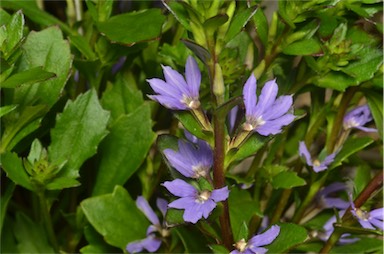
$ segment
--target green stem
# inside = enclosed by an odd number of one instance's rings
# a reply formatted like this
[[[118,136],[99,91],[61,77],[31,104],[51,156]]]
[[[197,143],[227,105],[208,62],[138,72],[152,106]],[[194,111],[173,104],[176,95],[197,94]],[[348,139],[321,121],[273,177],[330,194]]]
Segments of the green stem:
[[[42,190],[37,193],[39,199],[41,214],[46,231],[48,235],[48,238],[55,252],[55,253],[59,253],[58,243],[55,235],[51,218],[47,204],[47,201],[45,197],[45,192],[46,191]]]
[[[372,194],[383,186],[383,171],[382,171],[376,175],[354,201],[355,207],[360,207],[369,199]],[[337,228],[336,228],[323,247],[320,251],[320,253],[329,253],[330,251],[337,242],[341,236],[343,232],[343,231]],[[346,222],[347,226],[351,220],[352,216],[351,212],[351,208],[349,208],[342,218],[341,220],[343,224]]]

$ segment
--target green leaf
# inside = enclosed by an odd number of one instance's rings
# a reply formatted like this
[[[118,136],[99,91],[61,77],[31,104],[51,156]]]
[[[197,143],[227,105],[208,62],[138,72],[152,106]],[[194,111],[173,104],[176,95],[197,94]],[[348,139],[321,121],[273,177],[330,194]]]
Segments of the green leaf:
[[[167,223],[170,227],[173,227],[178,225],[185,224],[185,222],[183,218],[184,210],[176,209],[172,208],[168,208],[166,214],[165,219]]]
[[[205,140],[209,143],[211,143],[213,139],[212,133],[206,132],[208,131],[203,131],[202,127],[192,114],[191,112],[187,111],[179,111],[175,113],[176,117],[190,133],[197,137],[197,138]]]
[[[68,101],[62,114],[58,115],[56,119],[56,125],[51,131],[51,144],[48,149],[51,162],[57,164],[68,161],[60,173],[61,176],[75,178],[79,176],[79,170],[84,161],[96,153],[97,146],[107,133],[106,127],[109,117],[109,113],[101,108],[97,96],[96,91],[91,90],[86,93],[81,95],[74,101]]]
[[[22,213],[16,213],[16,221],[14,227],[14,233],[18,243],[17,248],[18,246],[19,253],[54,253],[53,249],[49,244],[44,229],[41,224],[36,223],[28,217]]]
[[[16,109],[19,106],[17,105],[9,105],[1,107],[0,108],[0,118]]]
[[[59,25],[61,29],[67,33],[72,33],[72,31],[70,27],[63,22],[51,15],[47,12],[40,9],[37,5],[35,1],[22,1],[6,0],[2,0],[1,3],[1,7],[11,9],[15,11],[20,10],[30,19],[34,22],[42,25],[45,26]]]
[[[42,66],[40,66],[25,71],[19,72],[13,75],[7,79],[3,82],[2,83],[2,87],[5,88],[14,88],[21,85],[30,85],[36,83],[37,83],[56,77],[56,74],[50,72],[44,71]]]
[[[210,30],[214,31],[227,22],[229,18],[227,14],[219,14],[206,20],[203,25],[206,30]]]
[[[329,252],[332,253],[383,253],[383,239],[363,237],[365,238],[360,238],[360,240],[346,245],[336,246]]]
[[[181,40],[186,46],[188,48],[204,63],[207,64],[209,59],[211,59],[211,55],[210,55],[209,51],[200,45],[192,41],[185,39],[181,39]]]
[[[20,185],[29,190],[33,191],[33,188],[30,181],[29,177],[26,172],[23,166],[22,159],[18,157],[16,153],[6,152],[2,154],[1,155],[1,165],[4,170],[7,174],[7,177],[11,179],[15,184]]]
[[[224,246],[220,245],[210,245],[209,247],[212,251],[215,254],[228,254],[229,252]]]
[[[229,208],[232,231],[236,233],[239,232],[244,222],[248,223],[252,217],[252,216],[257,215],[261,215],[261,211],[257,211],[257,207],[256,203],[252,198],[249,192],[244,190],[240,190],[237,188],[231,188],[228,201],[229,203]]]
[[[174,1],[168,3],[164,1],[163,3],[164,5],[174,16],[186,30],[191,31],[190,24],[189,25],[190,20],[187,12],[181,3]]]
[[[305,228],[295,224],[289,223],[279,223],[280,228],[280,232],[278,236],[271,244],[266,247],[267,248],[269,253],[286,253],[288,250],[296,245],[301,243],[305,241],[308,236],[307,237],[307,232]]]
[[[259,8],[253,17],[255,24],[257,33],[261,41],[265,47],[267,46],[268,42],[268,29],[269,29],[268,25],[268,21],[262,9],[260,8]]]
[[[237,234],[235,240],[234,238],[235,242],[241,241],[239,240],[243,239],[248,239],[249,234],[249,230],[247,224],[248,223],[243,222],[240,228],[238,233]]]
[[[2,46],[2,50],[4,54],[6,59],[10,56],[23,37],[24,21],[24,17],[21,11],[17,11],[12,17],[10,21],[6,26],[6,29],[7,35],[3,45]]]
[[[113,193],[89,198],[81,202],[81,206],[87,219],[98,232],[104,237],[105,241],[111,245],[125,250],[127,243],[144,238],[145,238],[146,230],[149,224],[143,213],[138,210],[135,203],[124,188],[120,186],[115,186]]]
[[[97,58],[96,54],[93,51],[89,44],[85,38],[85,37],[78,35],[71,35],[73,36],[69,36],[70,42],[73,46],[74,46],[84,55],[87,60],[92,61],[96,60]]]
[[[35,67],[44,66],[44,72],[56,73],[56,78],[47,80],[31,86],[21,86],[14,90],[14,103],[22,105],[39,104],[44,104],[51,106],[56,103],[69,77],[72,59],[68,42],[64,40],[61,31],[58,27],[50,27],[50,28],[37,32],[31,31],[22,47],[23,51],[20,61],[20,72],[32,69]]]
[[[286,171],[284,172],[282,172],[277,175],[273,177],[271,184],[272,184],[273,188],[278,189],[290,189],[294,187],[306,185],[306,181],[298,176],[296,172]]]
[[[336,156],[334,160],[334,161],[329,168],[329,170],[333,169],[342,164],[348,157],[357,152],[363,149],[375,141],[372,138],[368,137],[354,138],[350,137],[344,144],[341,150]]]
[[[138,108],[145,102],[142,97],[142,93],[138,90],[130,86],[126,80],[120,77],[114,84],[108,84],[106,89],[102,97],[101,101],[103,108],[111,112],[112,119],[116,120],[122,115],[128,114],[135,111]]]
[[[116,184],[123,185],[136,171],[145,159],[150,148],[155,139],[155,135],[151,129],[152,125],[150,108],[148,104],[145,104],[140,107],[130,114],[121,116],[113,125],[110,130],[110,132],[105,139],[100,145],[99,150],[100,162],[93,193],[94,195],[98,195],[111,192]]]
[[[367,99],[369,107],[378,131],[380,135],[381,139],[383,139],[383,97],[380,90],[380,92],[375,92],[371,90],[364,90],[364,93]]]
[[[315,84],[320,87],[326,88],[330,88],[341,92],[344,92],[346,88],[350,86],[354,86],[358,85],[359,82],[355,79],[350,76],[340,72],[331,71],[326,74],[314,80]]]
[[[2,231],[4,224],[4,219],[7,212],[8,204],[12,196],[16,185],[12,182],[9,182],[6,187],[4,192],[2,193],[0,201],[1,205],[1,212],[0,217],[1,215],[0,226],[0,234],[1,236],[3,231]],[[5,180],[4,182],[3,180],[3,186],[4,184]]]
[[[149,9],[144,11],[125,13],[127,14],[116,15],[104,22],[97,23],[97,26],[100,32],[102,33],[113,42],[125,44],[133,44],[139,42],[146,41],[154,39],[160,35],[161,31],[165,18],[161,13],[160,9]]]
[[[75,187],[80,185],[80,182],[72,178],[66,177],[57,177],[50,181],[45,187],[48,190],[61,190],[65,188],[70,188]]]
[[[263,146],[270,140],[270,137],[265,137],[254,133],[244,142],[246,143],[242,144],[238,150],[234,149],[230,151],[227,155],[225,159],[225,167],[229,166],[232,162],[236,161],[240,161],[252,155],[253,155]]]
[[[311,55],[319,53],[322,51],[320,44],[317,40],[310,38],[312,39],[307,39],[295,42],[284,47],[283,49],[283,53],[289,55]]]
[[[227,43],[229,41],[237,35],[245,26],[257,11],[257,6],[252,6],[254,7],[248,8],[246,9],[241,11],[235,15],[234,16],[233,20],[232,20],[224,39]]]

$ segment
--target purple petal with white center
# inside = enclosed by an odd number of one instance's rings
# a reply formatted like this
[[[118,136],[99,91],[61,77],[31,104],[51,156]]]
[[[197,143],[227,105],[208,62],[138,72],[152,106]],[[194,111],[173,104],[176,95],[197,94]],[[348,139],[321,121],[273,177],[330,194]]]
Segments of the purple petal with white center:
[[[281,96],[276,99],[276,100],[273,104],[273,105],[266,109],[264,113],[263,114],[263,119],[267,121],[268,120],[272,120],[280,117],[287,113],[291,107],[293,103],[293,99],[292,96]]]
[[[314,173],[315,172],[317,173],[320,172],[325,170],[329,167],[322,165],[318,166],[313,166]]]
[[[156,251],[160,248],[161,244],[161,240],[157,238],[153,235],[151,235],[146,238],[141,240],[130,243],[127,245],[126,250],[130,253],[138,253],[143,251],[143,249],[144,249],[150,252],[154,252]]]
[[[192,166],[189,161],[185,158],[184,159],[183,154],[176,152],[171,149],[165,149],[163,152],[167,159],[170,163],[173,168],[174,168],[183,175],[187,177],[193,177],[194,175],[194,171],[192,170]]]
[[[373,218],[368,221],[375,226],[375,227],[380,229],[383,230],[383,221],[375,218]]]
[[[340,209],[347,209],[349,206],[349,202],[346,201],[339,198],[330,198],[326,197],[328,198],[324,198],[324,201],[327,208],[332,208],[334,207]]]
[[[235,123],[236,125],[237,116],[239,108],[239,106],[236,106],[232,108],[229,113],[228,118],[229,124],[229,128],[230,132],[233,132],[234,131]]]
[[[201,209],[203,213],[204,218],[208,218],[210,214],[216,206],[216,203],[211,199],[206,200],[204,203],[201,204]]]
[[[206,211],[201,208],[203,208],[202,204],[195,202],[190,207],[186,208],[183,215],[183,219],[187,222],[195,223],[203,217],[203,212]]]
[[[167,190],[170,192],[174,195],[180,197],[195,197],[197,194],[197,190],[191,185],[180,179],[176,179],[172,181],[167,181],[162,184],[167,188]],[[167,206],[171,207],[170,204]]]
[[[252,252],[258,254],[263,254],[267,253],[268,249],[262,247],[258,247],[256,248],[252,248]]]
[[[280,232],[280,227],[276,225],[274,225],[269,229],[263,233],[255,236],[251,238],[248,242],[248,244],[252,250],[257,247],[267,245],[273,242],[279,234]]]
[[[145,215],[151,222],[154,225],[160,225],[159,219],[153,210],[148,203],[146,199],[141,196],[139,196],[136,201],[136,205]]]
[[[191,207],[195,205],[196,201],[195,202],[196,198],[191,196],[192,197],[183,197],[176,200],[175,200],[167,205],[171,208],[182,209],[186,209]]]
[[[266,123],[256,128],[255,131],[259,133],[260,135],[267,136],[272,134],[273,135],[280,133],[282,131],[282,127],[290,124],[294,119],[295,118],[294,115],[290,114],[285,114],[287,115],[284,115],[279,118],[272,120],[266,121]]]
[[[313,165],[311,156],[304,142],[302,140],[299,144],[299,152],[300,156],[305,158],[307,165],[311,166]]]
[[[168,84],[172,85],[172,87],[176,87],[185,95],[190,96],[190,93],[188,89],[188,86],[183,76],[179,73],[168,66],[162,66],[165,79]]]
[[[343,125],[345,129],[353,128],[357,128],[366,131],[363,126],[363,128],[361,128],[361,127],[372,120],[372,116],[369,108],[367,104],[355,108],[349,111],[345,116],[343,121]],[[367,128],[369,132],[373,132],[371,128]]]
[[[153,225],[150,225],[147,229],[146,235],[149,236],[149,235],[158,231],[158,228]]]
[[[160,79],[156,78],[151,78],[153,79],[147,79],[147,81],[150,85],[153,90],[157,93],[161,95],[168,96],[172,98],[174,98],[178,100],[181,100],[183,97],[182,91],[177,87],[173,87],[168,84],[164,81]]]
[[[199,95],[199,91],[201,80],[201,74],[197,63],[193,57],[189,56],[186,63],[186,69],[185,73],[186,79],[190,93],[191,97],[193,97],[197,98]]]
[[[276,99],[276,98],[278,91],[278,87],[276,83],[276,79],[266,82],[266,83],[262,89],[261,93],[259,97],[259,100],[256,107],[257,108],[254,114],[254,116],[259,116],[263,115],[263,119],[265,119],[264,116],[264,112],[272,106]]]
[[[156,202],[157,206],[162,214],[163,216],[164,219],[167,210],[168,204],[168,203],[165,199],[159,198],[157,198]]]
[[[325,158],[321,163],[321,165],[328,167],[334,160],[334,159],[336,155],[336,153],[333,153],[329,155],[325,157]]]
[[[243,96],[246,112],[246,116],[253,116],[256,109],[257,98],[256,95],[256,79],[253,73],[251,75],[246,82],[243,89]]]
[[[210,198],[216,202],[220,202],[225,200],[227,199],[229,195],[229,191],[227,186],[224,187],[219,189],[212,190]]]
[[[148,95],[149,98],[156,101],[165,107],[175,110],[184,110],[188,109],[186,105],[179,100],[165,95]]]
[[[188,140],[193,143],[197,143],[199,139],[190,133],[189,131],[185,130],[184,129],[184,134],[187,140]]]
[[[335,182],[325,187],[319,192],[319,196],[326,196],[332,193],[337,192],[342,190],[346,190],[346,185],[343,183],[339,182]]]

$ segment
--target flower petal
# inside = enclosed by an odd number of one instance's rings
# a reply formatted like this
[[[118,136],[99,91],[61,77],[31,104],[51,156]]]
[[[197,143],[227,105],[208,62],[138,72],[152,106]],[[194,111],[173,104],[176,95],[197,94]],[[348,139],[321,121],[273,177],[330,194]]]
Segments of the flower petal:
[[[167,159],[170,163],[173,168],[174,168],[183,175],[187,177],[192,177],[194,176],[194,172],[192,169],[191,161],[189,161],[187,157],[184,157],[184,154],[179,153],[174,151],[171,149],[165,149],[163,152]]]
[[[290,114],[286,114],[276,119],[267,121],[266,122],[265,124],[261,126],[256,128],[255,131],[259,133],[261,135],[265,136],[278,134],[278,133],[282,132],[283,125],[284,126],[289,125],[294,119],[295,118],[294,115]]]
[[[156,202],[157,206],[162,214],[163,216],[164,219],[165,217],[168,205],[168,201],[165,201],[167,200],[161,198],[157,198]]]
[[[267,253],[268,249],[262,247],[258,247],[256,248],[251,248],[252,252],[255,253],[259,254],[263,254]]]
[[[165,107],[170,109],[177,110],[186,110],[188,109],[186,105],[179,100],[176,99],[172,97],[163,95],[148,95],[149,98],[156,101]]]
[[[224,187],[219,189],[214,189],[211,193],[211,194],[210,198],[216,202],[218,202],[223,201],[227,199],[229,195],[229,191],[227,186]]]
[[[200,203],[194,202],[190,207],[186,208],[183,215],[183,219],[187,222],[190,222],[195,224],[197,221],[203,217],[203,213],[204,211],[202,208],[202,204]]]
[[[208,200],[204,202],[201,206],[201,210],[203,214],[204,218],[208,218],[210,214],[216,206],[216,204],[213,200],[209,199]]]
[[[266,120],[271,120],[276,119],[282,116],[287,113],[292,106],[293,102],[293,100],[292,96],[281,96],[276,99],[276,101],[270,107],[266,109],[264,114],[263,115],[263,119]]]
[[[164,81],[160,79],[156,78],[151,78],[153,79],[147,79],[148,84],[149,83],[151,87],[157,94],[172,97],[178,100],[181,100],[182,98],[182,94],[181,90],[178,89],[178,87],[174,87],[168,84]]]
[[[266,82],[266,83],[262,89],[261,94],[260,94],[258,103],[257,103],[255,115],[259,116],[263,116],[263,119],[265,119],[264,114],[264,112],[270,108],[274,103],[275,102],[278,91],[278,86],[276,82],[276,79]]]
[[[378,130],[374,128],[362,127],[363,126],[358,126],[354,128],[361,130],[365,132],[370,132],[374,133],[379,131]]]
[[[136,201],[136,205],[145,215],[151,222],[154,225],[160,225],[159,219],[153,210],[148,203],[146,199],[141,196],[139,196]]]
[[[168,204],[168,207],[179,209],[187,209],[195,205],[195,198],[191,197],[182,197],[184,198],[180,198]]]
[[[307,165],[312,166],[313,166],[312,159],[310,154],[304,142],[302,140],[299,144],[299,154],[300,156],[305,158]]]
[[[164,185],[170,193],[171,192],[174,195],[180,197],[195,197],[197,194],[197,190],[191,185],[180,179],[176,179],[172,181],[167,181],[163,183],[163,187]]]
[[[188,86],[182,75],[168,66],[162,66],[165,79],[167,83],[174,87],[177,87],[182,93],[183,94],[187,96],[190,96],[190,93],[188,89]]]
[[[251,238],[248,242],[248,245],[250,245],[252,250],[254,248],[262,246],[267,245],[273,242],[279,234],[280,232],[280,228],[278,225],[274,225],[269,229],[263,233],[255,236]]]
[[[243,89],[243,95],[246,112],[246,116],[254,116],[254,114],[256,107],[257,100],[256,93],[256,79],[253,73],[251,75],[246,82]]]
[[[383,230],[383,221],[381,220],[375,219],[377,218],[373,218],[368,221],[376,227],[382,230]]]
[[[149,235],[147,238],[137,241],[130,243],[127,245],[126,250],[130,253],[137,253],[142,252],[143,249],[145,249],[150,252],[154,252],[158,250],[161,245],[161,240],[157,238],[153,235]]]
[[[377,208],[379,209],[375,209],[371,211],[370,212],[370,216],[375,218],[379,218],[379,219],[383,220],[383,218],[384,208]]]
[[[186,63],[186,68],[185,73],[186,79],[190,93],[191,96],[196,98],[199,97],[199,90],[201,82],[201,74],[196,61],[192,56],[189,56]]]

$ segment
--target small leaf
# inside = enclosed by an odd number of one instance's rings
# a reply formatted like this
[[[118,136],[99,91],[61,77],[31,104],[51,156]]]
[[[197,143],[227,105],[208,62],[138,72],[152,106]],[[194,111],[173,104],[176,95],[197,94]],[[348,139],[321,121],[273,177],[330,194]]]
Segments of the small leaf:
[[[0,107],[0,118],[7,114],[11,112],[19,106],[17,105],[8,105],[6,106]]]
[[[355,86],[359,84],[359,82],[355,79],[350,76],[340,72],[331,71],[326,74],[314,80],[316,85],[320,87],[326,88],[330,88],[341,92],[344,92],[346,88],[350,87],[351,86]]]
[[[204,22],[203,27],[208,30],[213,30],[213,31],[217,29],[228,21],[229,18],[227,14],[219,14],[215,16],[208,19]]]
[[[190,20],[188,14],[183,6],[183,5],[176,1],[169,2],[167,5],[167,2],[163,1],[164,6],[168,9],[186,30],[191,31],[190,24],[189,25]]]
[[[96,60],[97,58],[97,57],[90,46],[85,37],[78,35],[71,35],[73,36],[69,36],[70,41],[72,45],[78,49],[85,57],[87,60],[92,61]]]
[[[17,11],[11,18],[10,22],[6,25],[7,37],[7,39],[3,42],[5,42],[2,46],[4,54],[6,59],[10,56],[23,37],[24,21],[24,17],[21,11]]]
[[[165,18],[161,13],[160,9],[149,9],[144,11],[136,12],[132,12],[124,14],[116,15],[104,22],[97,23],[97,26],[100,32],[106,35],[112,42],[116,42],[124,44],[133,44],[139,42],[146,41],[154,39],[160,35],[161,31]]]
[[[57,177],[50,181],[45,187],[48,190],[63,190],[61,189],[76,187],[80,185],[80,182],[72,178],[66,177]]]
[[[2,167],[7,174],[8,179],[9,178],[15,183],[22,186],[27,189],[33,191],[33,188],[28,175],[25,170],[23,166],[22,159],[18,157],[16,153],[6,152],[2,154],[1,155],[1,161]]]
[[[353,154],[363,149],[375,141],[372,138],[368,137],[354,138],[350,137],[344,144],[341,150],[336,156],[333,163],[331,165],[329,169],[329,170],[333,169],[342,164],[346,159]]]
[[[261,41],[266,48],[268,41],[268,29],[269,29],[268,25],[268,21],[262,9],[260,8],[259,8],[253,17],[255,24],[257,33]]]
[[[246,223],[244,222],[243,222],[240,228],[238,233],[237,234],[235,240],[234,238],[235,242],[241,241],[239,240],[243,239],[248,239],[249,233],[248,227]]]
[[[321,48],[320,44],[317,40],[313,39],[306,39],[304,40],[298,41],[288,45],[283,48],[283,53],[289,55],[311,55],[320,53],[322,49]]]
[[[231,23],[229,27],[224,40],[227,42],[229,41],[237,35],[245,26],[257,11],[257,6],[253,6],[253,7],[243,10],[236,14],[231,22]]]
[[[383,253],[383,243],[382,239],[365,237],[358,239],[360,240],[346,245],[336,246],[332,249],[330,253],[379,253]]]
[[[56,77],[55,73],[45,71],[42,66],[39,66],[25,71],[19,72],[11,76],[2,83],[2,87],[5,88],[14,88],[21,85],[30,85],[36,83],[37,83]]]
[[[165,219],[167,223],[167,226],[172,227],[186,223],[183,218],[184,210],[171,208],[168,208],[166,214]]]
[[[278,189],[290,189],[294,187],[306,185],[306,181],[298,176],[296,172],[286,171],[284,172],[282,172],[277,175],[273,177],[271,184],[272,184],[273,188]]]
[[[149,223],[141,211],[138,210],[135,203],[124,188],[120,186],[116,186],[113,193],[89,198],[81,202],[81,206],[87,219],[98,232],[104,237],[105,241],[111,245],[125,250],[127,243],[144,238],[146,234],[146,230],[149,225]]]
[[[213,138],[212,135],[213,134],[206,131],[203,131],[202,127],[192,114],[191,112],[187,111],[179,111],[175,113],[176,117],[190,133],[197,137],[197,138],[205,140],[210,144]]]
[[[65,161],[68,161],[60,173],[61,177],[62,176],[75,178],[79,176],[79,170],[84,161],[96,153],[97,146],[107,133],[106,127],[109,117],[109,113],[101,108],[97,96],[96,91],[92,90],[77,97],[76,101],[69,101],[65,107],[63,113],[57,116],[55,127],[51,131],[51,144],[48,149],[49,153],[50,161],[55,164],[60,164]]]
[[[209,247],[212,251],[215,254],[229,254],[229,252],[224,246],[220,245],[209,245]]]
[[[381,93],[382,92],[375,92],[372,90],[368,90],[368,89],[363,91],[368,101],[368,104],[372,114],[377,129],[381,137],[382,140],[383,138],[383,97]]]
[[[307,232],[305,228],[295,224],[289,223],[279,223],[280,228],[280,232],[278,236],[271,244],[266,247],[267,248],[269,253],[285,253],[289,251],[292,247],[305,241],[308,236],[307,237]]]
[[[198,58],[204,63],[207,64],[209,59],[211,59],[211,56],[208,50],[192,41],[185,39],[181,39],[181,40],[191,51],[195,53]]]

